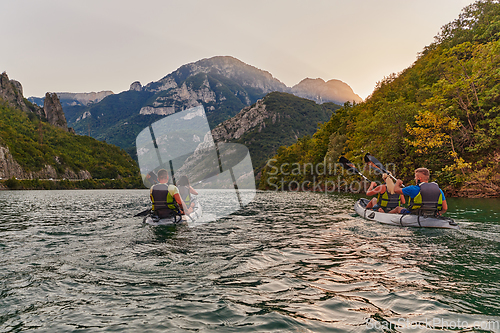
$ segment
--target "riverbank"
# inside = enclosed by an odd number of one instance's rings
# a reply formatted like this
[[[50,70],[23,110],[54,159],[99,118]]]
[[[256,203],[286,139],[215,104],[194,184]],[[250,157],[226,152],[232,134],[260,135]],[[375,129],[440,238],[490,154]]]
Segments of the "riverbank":
[[[500,198],[500,186],[491,181],[487,182],[469,181],[471,182],[466,182],[462,187],[456,188],[450,186],[443,189],[445,195],[449,197],[466,198]]]
[[[463,198],[500,198],[500,187],[496,182],[490,181],[478,182],[480,181],[469,181],[458,187],[448,186],[441,187],[446,197]],[[355,185],[353,188],[346,187],[342,187],[342,189],[330,186],[319,185],[313,186],[306,184],[302,186],[292,187],[288,188],[287,186],[279,187],[273,187],[259,188],[262,190],[276,192],[313,192],[329,194],[338,193],[345,193],[364,194],[369,186],[367,182],[360,191]],[[358,184],[363,184],[362,182]]]
[[[0,180],[0,190],[50,190],[73,189],[143,189],[144,186],[140,177],[127,177],[129,178],[113,179],[91,179],[79,180],[57,179],[52,180],[28,179],[19,180],[14,178],[12,178],[5,180]]]

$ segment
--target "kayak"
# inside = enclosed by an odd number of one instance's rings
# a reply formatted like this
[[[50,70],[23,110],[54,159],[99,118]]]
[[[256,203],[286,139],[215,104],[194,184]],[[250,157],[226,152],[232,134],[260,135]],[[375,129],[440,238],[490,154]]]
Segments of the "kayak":
[[[357,214],[365,219],[379,222],[384,224],[407,227],[443,228],[450,229],[459,229],[458,224],[451,218],[440,216],[435,217],[423,216],[412,214],[395,214],[383,213],[369,209],[366,209],[366,205],[370,202],[367,198],[362,198],[355,203],[354,208]]]
[[[149,215],[144,218],[143,223],[145,223],[152,226],[171,226],[185,224],[186,222],[187,221],[183,220],[182,216],[176,215],[171,217],[165,218],[160,218],[156,216]]]
[[[145,223],[154,226],[169,226],[180,225],[185,224],[190,221],[193,222],[198,219],[202,217],[202,208],[197,199],[193,208],[193,212],[188,215],[184,215],[180,216],[178,215],[166,218],[160,218],[151,214],[150,214],[143,219],[143,223]]]

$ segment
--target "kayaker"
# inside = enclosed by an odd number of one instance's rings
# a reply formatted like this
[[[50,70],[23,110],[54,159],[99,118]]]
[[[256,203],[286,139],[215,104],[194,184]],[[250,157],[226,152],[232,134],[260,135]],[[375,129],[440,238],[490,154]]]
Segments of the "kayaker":
[[[183,215],[184,213],[181,207],[183,207],[183,203],[181,198],[179,194],[179,189],[174,185],[168,185],[168,180],[169,178],[168,171],[164,169],[159,170],[157,175],[159,183],[152,186],[150,190],[150,196],[152,203],[152,210],[161,218],[165,218],[180,214]]]
[[[158,184],[158,180],[157,175],[153,172],[155,171],[150,171],[146,176],[144,182],[144,183],[147,187],[151,188],[152,185]]]
[[[419,168],[415,170],[415,180],[417,185],[408,186],[401,188],[402,182],[399,178],[396,182],[394,190],[396,193],[410,196],[410,200],[408,209],[400,207],[395,208],[392,212],[395,213],[406,214],[410,213],[417,214],[424,211],[429,212],[433,212],[439,215],[444,214],[448,208],[445,196],[443,192],[439,187],[437,183],[433,182],[429,183],[430,173],[427,168]]]
[[[368,196],[377,195],[377,197],[375,197],[367,204],[366,209],[370,209],[375,210],[381,212],[389,213],[393,211],[397,207],[405,203],[404,195],[396,193],[392,194],[387,190],[387,186],[384,184],[377,186],[377,183],[372,182],[366,193]],[[384,173],[383,177],[385,181],[389,175],[385,174]]]
[[[198,195],[198,193],[189,183],[187,176],[182,176],[177,183],[178,185],[179,192],[182,199],[185,204],[184,210],[187,214],[191,214],[193,212],[195,205],[195,201],[192,195]]]

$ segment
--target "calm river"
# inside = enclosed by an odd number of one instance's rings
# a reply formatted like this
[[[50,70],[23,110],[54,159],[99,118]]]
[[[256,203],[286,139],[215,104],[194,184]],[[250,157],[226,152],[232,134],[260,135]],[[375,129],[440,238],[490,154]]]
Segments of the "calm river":
[[[146,209],[148,200],[148,190],[82,190],[78,191],[1,191],[0,197],[0,332],[42,331],[51,332],[305,332],[368,332],[383,331],[402,332],[483,331],[500,332],[500,200],[449,199],[449,215],[459,223],[461,230],[439,230],[395,227],[362,220],[352,211],[356,196],[331,194],[258,192],[256,198],[246,208],[227,217],[208,222],[168,229],[144,225],[141,219],[132,215]]]

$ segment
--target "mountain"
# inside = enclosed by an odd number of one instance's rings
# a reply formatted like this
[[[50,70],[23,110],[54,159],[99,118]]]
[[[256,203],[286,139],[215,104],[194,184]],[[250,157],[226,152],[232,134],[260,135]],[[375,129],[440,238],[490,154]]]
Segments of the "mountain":
[[[54,93],[56,94],[64,111],[65,116],[72,124],[75,117],[81,116],[81,112],[86,109],[86,107],[99,102],[108,96],[115,94],[111,91],[99,91],[101,92],[79,93],[58,92]],[[26,100],[41,107],[44,107],[45,97],[30,97]]]
[[[23,95],[23,89],[21,83],[15,80],[10,80],[4,71],[0,76],[0,97],[6,104],[6,106],[19,109],[29,114],[34,114],[39,118],[46,121],[50,124],[61,128],[66,131],[72,131],[72,129],[68,129],[66,119],[62,107],[56,94],[47,93],[45,97],[47,101],[43,108],[35,104],[30,103]]]
[[[0,179],[10,178],[15,183],[15,179],[57,179],[80,180],[111,178],[118,178],[129,184],[140,184],[139,171],[138,166],[132,158],[119,148],[96,140],[90,137],[74,135],[67,127],[62,107],[56,94],[52,93],[46,94],[43,108],[33,104],[23,97],[21,84],[8,78],[7,74],[3,73],[0,78]],[[67,183],[67,187],[73,187],[75,183]]]
[[[500,197],[500,2],[496,0],[480,0],[464,8],[457,19],[444,26],[431,45],[427,46],[412,65],[400,73],[392,75],[379,82],[374,92],[362,103],[355,105],[346,105],[334,113],[330,119],[312,137],[280,150],[276,156],[275,168],[263,170],[260,186],[275,188],[277,179],[283,184],[308,181],[312,177],[324,182],[339,183],[341,175],[316,172],[310,174],[288,175],[281,172],[280,164],[298,163],[302,165],[310,163],[316,166],[322,163],[335,166],[339,156],[344,155],[351,161],[362,165],[364,155],[369,152],[388,165],[395,175],[409,185],[414,183],[413,172],[416,168],[425,167],[431,171],[431,180],[438,182],[447,195],[471,197]],[[373,173],[370,178],[375,179]]]
[[[212,136],[215,142],[226,142],[243,144],[249,149],[255,174],[260,177],[259,173],[268,161],[277,151],[279,147],[292,144],[302,137],[314,134],[318,127],[318,124],[328,121],[334,111],[341,107],[332,103],[317,104],[313,101],[295,96],[287,93],[274,92],[267,95],[251,106],[245,108],[234,117],[223,122],[212,130]]]
[[[339,80],[330,80],[326,82],[320,78],[314,79],[306,78],[296,85],[292,87],[290,92],[294,95],[312,100],[320,104],[326,102],[333,102],[337,104],[343,104],[347,101],[358,103],[362,103],[362,98],[355,94],[350,86]]]
[[[204,106],[209,124],[212,128],[236,115],[242,109],[251,105],[271,92],[292,92],[319,97],[318,101],[328,102],[333,95],[337,103],[348,101],[359,101],[358,97],[342,83],[336,85],[327,83],[314,95],[312,86],[307,84],[309,80],[298,85],[294,90],[273,77],[270,73],[244,63],[232,57],[219,56],[184,65],[161,79],[143,86],[140,82],[133,82],[128,91],[108,96],[99,102],[76,108],[63,105],[69,125],[73,127],[77,133],[90,135],[98,139],[120,146],[135,157],[135,137],[141,130],[162,117],[177,111],[186,109],[200,104]],[[334,85],[336,90],[330,93],[324,92]],[[348,93],[342,97],[343,91]]]
[[[79,93],[57,92],[56,93],[63,107],[80,106],[86,106],[93,103],[97,103],[106,97],[110,95],[115,94],[111,91],[99,91],[101,92]],[[34,97],[29,97],[28,100],[32,103],[36,104],[42,107],[44,102],[44,98]]]

